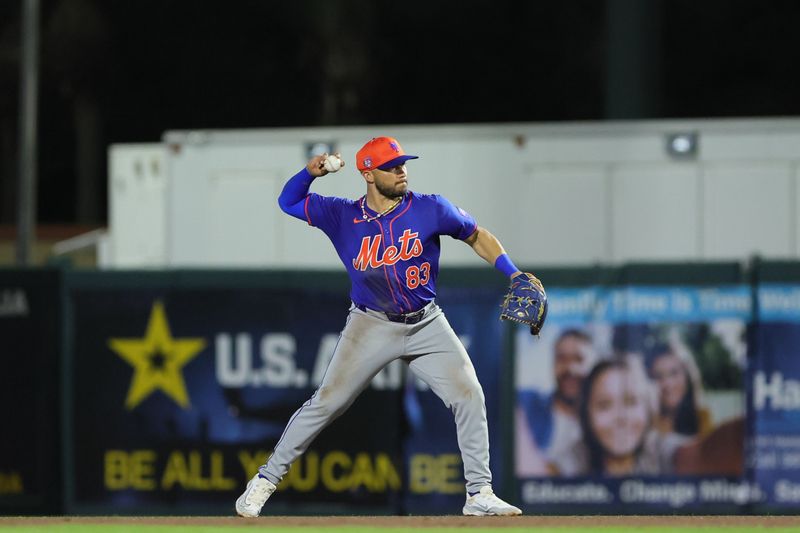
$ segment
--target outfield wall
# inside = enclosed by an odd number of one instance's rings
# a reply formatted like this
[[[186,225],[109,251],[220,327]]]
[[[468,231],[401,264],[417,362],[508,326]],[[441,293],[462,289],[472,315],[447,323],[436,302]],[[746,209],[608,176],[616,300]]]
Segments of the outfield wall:
[[[800,464],[797,449],[800,438],[800,367],[794,362],[800,345],[800,263],[756,262],[744,269],[740,263],[633,264],[612,268],[535,269],[550,290],[550,315],[541,339],[495,318],[504,286],[502,278],[489,269],[448,269],[441,273],[439,302],[471,356],[486,394],[495,490],[533,513],[794,512],[800,499]],[[0,325],[7,371],[0,375],[2,440],[0,458],[0,510],[4,513],[139,514],[228,514],[242,486],[268,454],[293,411],[315,390],[333,350],[348,309],[347,278],[340,272],[249,271],[84,272],[54,269],[0,272]],[[290,473],[270,505],[270,514],[456,514],[463,502],[462,468],[451,414],[431,391],[397,364],[380,373],[351,410],[324,432]],[[587,332],[594,356],[585,369],[621,355],[654,367],[657,344],[679,345],[698,372],[703,423],[675,437],[670,430],[655,448],[638,442],[645,434],[656,440],[655,409],[644,419],[634,394],[620,396],[624,408],[611,426],[592,421],[600,444],[623,424],[626,430],[615,439],[636,441],[636,449],[658,449],[662,455],[638,455],[634,468],[621,471],[609,461],[581,466],[581,440],[565,444],[547,410],[559,384],[553,356],[558,335],[575,329]],[[652,367],[645,384],[653,401],[665,394]],[[586,412],[598,411],[618,400],[611,396],[600,402],[586,400]],[[637,390],[629,376],[615,390]]]

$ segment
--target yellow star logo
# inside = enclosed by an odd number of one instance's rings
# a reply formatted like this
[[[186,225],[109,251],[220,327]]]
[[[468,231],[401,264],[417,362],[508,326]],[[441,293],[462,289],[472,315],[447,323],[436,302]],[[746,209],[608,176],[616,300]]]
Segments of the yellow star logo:
[[[189,407],[190,402],[182,375],[181,369],[205,347],[206,343],[203,338],[192,338],[174,339],[171,334],[162,302],[156,301],[152,308],[144,338],[113,338],[109,340],[109,347],[134,368],[134,374],[125,404],[127,410],[132,410],[156,390],[161,390],[181,407],[185,409]]]

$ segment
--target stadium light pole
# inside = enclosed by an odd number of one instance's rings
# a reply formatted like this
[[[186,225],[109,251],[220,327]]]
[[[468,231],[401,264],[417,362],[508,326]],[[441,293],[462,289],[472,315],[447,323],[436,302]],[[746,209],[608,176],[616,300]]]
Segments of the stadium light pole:
[[[16,253],[16,263],[21,266],[26,266],[30,263],[32,243],[35,237],[34,228],[36,218],[37,146],[37,133],[39,22],[40,4],[39,0],[23,0],[22,8],[19,111],[19,159],[18,198]]]

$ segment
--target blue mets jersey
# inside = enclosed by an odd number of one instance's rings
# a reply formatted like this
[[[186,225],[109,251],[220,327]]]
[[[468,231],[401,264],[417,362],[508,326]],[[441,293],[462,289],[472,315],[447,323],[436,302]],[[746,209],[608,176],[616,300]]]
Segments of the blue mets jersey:
[[[408,191],[397,206],[389,213],[373,220],[364,220],[362,210],[362,199],[354,200],[336,197],[327,197],[312,193],[305,196],[302,213],[309,224],[319,228],[330,238],[351,279],[351,298],[354,303],[389,313],[409,313],[422,308],[435,298],[440,252],[440,235],[446,235],[461,240],[468,238],[478,228],[475,219],[440,195],[421,194]],[[364,200],[364,208],[370,219],[379,215],[367,207]],[[299,218],[299,213],[286,211]]]

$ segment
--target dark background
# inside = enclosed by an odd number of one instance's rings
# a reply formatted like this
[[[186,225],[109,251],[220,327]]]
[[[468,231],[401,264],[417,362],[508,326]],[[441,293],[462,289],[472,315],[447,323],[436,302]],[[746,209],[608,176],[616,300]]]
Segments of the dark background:
[[[167,129],[280,127],[333,125],[516,122],[696,117],[786,116],[800,114],[800,49],[797,38],[800,19],[800,2],[789,0],[465,0],[455,1],[311,0],[274,1],[260,0],[41,0],[38,221],[42,223],[106,223],[106,149],[113,142],[156,142]],[[21,0],[0,1],[0,224],[15,222]]]
[[[7,476],[16,475],[22,489],[21,494],[7,488],[0,490],[0,515],[39,512],[50,514],[58,512],[61,506],[60,483],[53,483],[53,478],[62,479],[61,430],[60,418],[62,405],[61,377],[63,370],[61,357],[62,335],[62,306],[56,302],[63,282],[61,273],[53,269],[30,271],[3,269],[0,273],[0,297],[8,298],[10,292],[25,300],[24,312],[3,314],[0,320],[3,367],[0,378],[0,426],[2,433],[0,440],[0,474]]]

